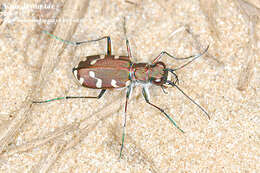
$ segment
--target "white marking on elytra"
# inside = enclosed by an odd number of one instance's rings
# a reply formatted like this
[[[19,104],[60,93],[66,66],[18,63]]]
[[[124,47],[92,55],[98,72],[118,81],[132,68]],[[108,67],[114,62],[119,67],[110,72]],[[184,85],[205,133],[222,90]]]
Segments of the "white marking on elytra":
[[[95,78],[95,73],[93,71],[89,71],[89,73],[88,73],[90,77]]]
[[[90,62],[90,65],[94,65],[97,61],[105,58],[105,55],[99,55],[99,58],[95,59]]]
[[[119,56],[116,55],[115,57],[114,55],[114,59],[119,59]]]
[[[94,65],[98,60],[99,59],[96,59],[92,61],[91,60],[90,65]]]
[[[93,71],[89,71],[89,76],[93,78],[95,78],[95,73]]]
[[[84,82],[84,77],[83,79],[81,76],[79,81],[82,86]]]
[[[98,78],[95,77],[95,72],[93,71],[89,71],[89,76],[97,80],[96,85],[97,88],[101,88],[102,86],[102,80]]]
[[[96,77],[97,81],[96,86],[97,88],[101,88],[102,86],[102,80],[97,78]]]
[[[111,85],[116,88],[116,87],[120,87],[115,83],[117,83],[116,80],[112,79],[111,81]]]

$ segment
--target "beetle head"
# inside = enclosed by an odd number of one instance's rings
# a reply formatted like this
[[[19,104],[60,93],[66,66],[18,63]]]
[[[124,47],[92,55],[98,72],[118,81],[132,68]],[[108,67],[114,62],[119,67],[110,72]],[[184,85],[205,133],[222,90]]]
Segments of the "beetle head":
[[[157,62],[157,63],[150,65],[149,70],[150,68],[149,73],[149,80],[153,85],[162,86],[163,86],[163,84],[167,81],[168,71],[164,70],[166,69],[166,65],[162,62]]]
[[[176,84],[178,84],[178,77],[176,73],[175,74],[174,69],[170,69],[166,68],[166,65],[162,62],[158,62],[156,63],[151,65],[150,68],[149,78],[150,82],[154,85],[160,86],[166,88],[167,86],[165,85],[170,85],[169,82],[175,85]]]

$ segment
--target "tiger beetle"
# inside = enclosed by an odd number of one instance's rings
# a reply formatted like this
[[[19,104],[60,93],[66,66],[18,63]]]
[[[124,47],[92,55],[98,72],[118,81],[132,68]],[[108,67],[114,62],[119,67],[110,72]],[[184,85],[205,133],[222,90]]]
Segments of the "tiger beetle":
[[[84,98],[100,99],[107,90],[122,88],[126,88],[126,98],[124,112],[123,129],[121,145],[119,158],[121,158],[124,145],[126,130],[126,118],[127,106],[130,95],[134,87],[138,85],[142,86],[142,94],[146,102],[153,107],[157,109],[169,119],[170,121],[180,132],[185,133],[166,112],[161,108],[150,102],[149,87],[152,85],[161,87],[164,90],[168,85],[176,88],[186,97],[203,111],[210,120],[210,117],[204,108],[203,108],[184,92],[178,85],[178,75],[174,72],[184,67],[207,52],[209,46],[200,54],[182,58],[177,58],[165,51],[163,51],[150,63],[133,63],[131,60],[132,56],[128,39],[126,37],[126,44],[128,55],[126,56],[122,56],[112,55],[111,44],[111,40],[109,36],[102,37],[92,40],[78,42],[74,42],[62,39],[46,31],[42,31],[46,34],[54,38],[67,44],[78,45],[85,43],[95,42],[106,39],[107,43],[107,54],[103,55],[99,55],[87,56],[85,61],[79,62],[78,66],[72,69],[72,72],[77,80],[83,87],[95,89],[101,89],[100,93],[96,96],[70,96],[60,97],[43,101],[33,101],[33,103],[45,103],[57,100],[65,99]],[[158,61],[165,55],[176,60],[184,60],[191,59],[183,65],[175,69],[167,68],[164,62]]]

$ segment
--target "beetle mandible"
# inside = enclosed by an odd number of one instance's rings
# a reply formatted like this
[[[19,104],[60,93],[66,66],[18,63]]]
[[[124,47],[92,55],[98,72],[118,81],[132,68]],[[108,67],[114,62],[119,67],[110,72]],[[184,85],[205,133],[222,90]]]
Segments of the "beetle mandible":
[[[183,133],[185,133],[166,112],[161,108],[150,102],[149,87],[152,85],[161,87],[163,90],[168,85],[175,87],[186,97],[201,109],[207,116],[210,119],[209,115],[204,108],[203,108],[184,92],[178,85],[178,77],[175,71],[181,69],[206,53],[209,47],[209,46],[200,54],[182,58],[177,58],[165,51],[163,51],[150,63],[134,63],[131,61],[132,57],[129,42],[126,36],[126,44],[128,55],[126,56],[122,56],[112,55],[111,46],[111,40],[109,36],[102,37],[92,40],[78,42],[74,42],[62,39],[46,31],[42,31],[45,33],[56,39],[68,44],[77,45],[98,41],[106,39],[107,43],[107,53],[104,55],[99,55],[87,56],[85,61],[79,62],[78,66],[72,69],[74,76],[83,87],[95,89],[101,89],[100,93],[96,96],[70,96],[60,97],[43,101],[33,101],[33,103],[46,103],[52,101],[64,99],[83,98],[89,98],[100,99],[104,94],[108,90],[120,88],[126,88],[126,98],[124,112],[123,128],[121,145],[119,158],[121,158],[124,145],[126,130],[126,120],[127,106],[129,98],[134,86],[139,85],[142,87],[142,94],[146,102],[153,107],[157,109],[166,116],[175,127]],[[165,55],[176,60],[190,60],[183,65],[175,69],[167,68],[164,62],[158,61]],[[174,76],[172,81],[170,75]]]

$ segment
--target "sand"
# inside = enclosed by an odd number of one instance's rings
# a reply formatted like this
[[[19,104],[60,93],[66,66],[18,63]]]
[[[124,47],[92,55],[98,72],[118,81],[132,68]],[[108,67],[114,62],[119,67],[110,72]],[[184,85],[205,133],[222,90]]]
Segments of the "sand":
[[[259,45],[260,27],[259,23],[260,3],[256,0],[223,0],[219,1],[191,0],[168,0],[94,1],[83,0],[68,1],[28,1],[19,2],[7,1],[2,3],[0,22],[0,82],[0,172],[148,172],[259,172],[260,146],[259,142],[260,90],[260,58]],[[126,21],[126,35],[130,42],[134,62],[151,62],[162,51],[166,51],[177,57],[183,57],[199,54],[209,45],[207,53],[192,63],[176,72],[180,81],[178,86],[203,107],[210,115],[210,121],[199,108],[182,95],[176,88],[168,87],[166,95],[160,87],[150,87],[151,102],[164,109],[186,133],[182,134],[157,110],[148,105],[143,98],[140,87],[135,88],[128,105],[126,138],[122,158],[119,159],[125,98],[125,89],[108,91],[100,100],[88,99],[61,100],[42,104],[32,104],[32,100],[42,100],[65,96],[96,96],[100,91],[81,87],[74,79],[71,69],[87,56],[106,53],[106,42],[102,41],[78,46],[68,45],[52,38],[41,31],[45,30],[67,40],[78,41],[94,39],[103,36],[110,36],[112,40],[112,52],[116,55],[127,55],[124,28],[124,17]],[[161,59],[170,68],[180,67],[186,61],[177,61],[165,56]]]

